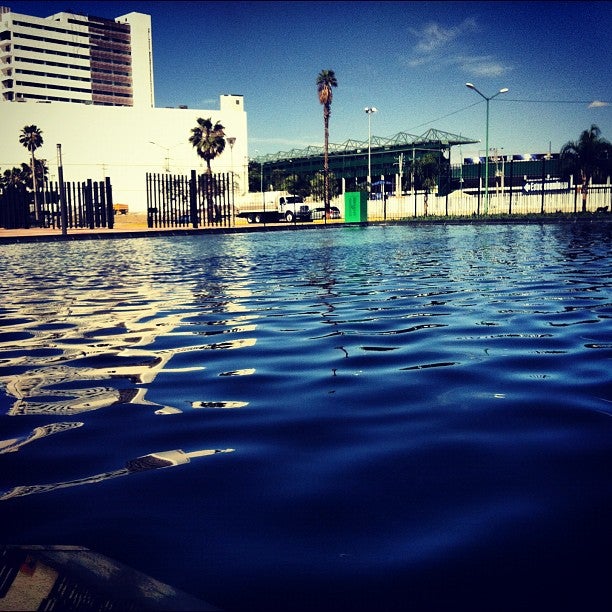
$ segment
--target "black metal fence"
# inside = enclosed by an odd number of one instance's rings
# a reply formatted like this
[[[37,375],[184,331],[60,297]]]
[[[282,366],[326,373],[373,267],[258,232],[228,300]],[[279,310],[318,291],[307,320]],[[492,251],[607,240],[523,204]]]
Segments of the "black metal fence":
[[[147,195],[147,223],[149,228],[158,228],[216,226],[233,226],[235,221],[232,173],[210,174],[198,174],[193,169],[189,175],[161,174],[146,173]]]
[[[47,182],[44,189],[38,191],[35,198],[33,193],[22,187],[7,186],[0,194],[0,226],[9,229],[29,228],[34,227],[61,228],[62,211],[61,206],[62,193],[65,201],[66,228],[113,228],[114,221],[111,179],[107,178],[103,181],[65,182],[62,190],[59,182]]]

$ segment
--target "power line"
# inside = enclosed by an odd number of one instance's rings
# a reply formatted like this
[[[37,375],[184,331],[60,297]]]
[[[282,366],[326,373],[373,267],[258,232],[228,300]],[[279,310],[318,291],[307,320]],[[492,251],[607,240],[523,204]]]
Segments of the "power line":
[[[477,105],[483,103],[481,99],[478,101],[460,109],[451,112],[445,115],[440,117],[420,124],[406,129],[411,130],[431,124],[446,118],[464,111]]]
[[[612,102],[607,101],[595,100],[547,100],[525,99],[514,99],[504,97],[495,101],[504,102],[537,103],[550,104],[585,104],[589,105],[594,103],[598,106],[612,106]],[[445,115],[429,121],[407,128],[407,130],[413,130],[436,122],[464,111],[484,102],[480,100],[460,109],[451,112]]]

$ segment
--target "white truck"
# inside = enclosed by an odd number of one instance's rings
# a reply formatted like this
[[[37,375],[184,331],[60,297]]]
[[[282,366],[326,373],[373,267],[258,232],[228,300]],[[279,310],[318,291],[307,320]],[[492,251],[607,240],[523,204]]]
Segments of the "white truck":
[[[289,194],[285,191],[268,191],[261,193],[251,193],[236,204],[236,217],[244,218],[250,223],[277,222],[281,221],[292,222],[295,221],[311,221],[311,208],[306,204],[301,196]]]

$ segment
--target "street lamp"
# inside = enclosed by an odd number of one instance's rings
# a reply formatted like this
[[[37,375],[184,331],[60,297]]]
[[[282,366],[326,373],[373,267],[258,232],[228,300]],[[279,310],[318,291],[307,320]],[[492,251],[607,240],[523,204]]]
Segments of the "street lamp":
[[[158,143],[153,141],[149,141],[149,143],[158,147],[162,149],[166,152],[165,163],[165,172],[170,172],[170,150],[175,148],[184,143],[180,142],[175,144],[169,147],[161,145]]]
[[[152,141],[149,141],[149,145],[150,144],[157,146],[162,149],[166,151],[165,164],[165,170],[166,172],[170,172],[169,163],[169,153],[170,147],[166,147]]]
[[[232,185],[232,193],[233,191],[234,186],[233,167],[233,147],[236,141],[236,137],[228,137],[227,140],[230,146],[230,170]]]
[[[487,214],[489,202],[489,104],[490,100],[501,94],[509,91],[509,88],[502,88],[497,93],[492,96],[488,97],[478,90],[473,84],[468,82],[465,86],[473,90],[486,100],[486,115],[485,154],[485,199],[484,214]]]
[[[371,193],[371,115],[378,110],[374,107],[366,107],[364,110],[368,117],[368,172],[367,183],[368,193]]]

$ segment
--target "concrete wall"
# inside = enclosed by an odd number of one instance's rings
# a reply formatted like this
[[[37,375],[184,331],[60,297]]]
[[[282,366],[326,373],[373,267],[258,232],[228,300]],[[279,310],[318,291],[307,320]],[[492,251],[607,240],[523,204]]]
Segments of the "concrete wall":
[[[127,203],[132,211],[146,211],[146,172],[187,174],[193,169],[202,173],[206,167],[188,140],[198,117],[219,121],[225,126],[226,135],[237,138],[232,150],[228,144],[223,154],[212,162],[213,173],[234,171],[236,196],[248,192],[248,158],[247,119],[242,96],[222,95],[219,110],[112,107],[63,103],[9,102],[0,103],[0,172],[29,162],[30,154],[18,141],[22,128],[33,124],[42,130],[44,145],[34,153],[38,159],[47,159],[50,180],[57,180],[57,143],[61,144],[65,181],[98,180],[110,177],[115,202]]]

